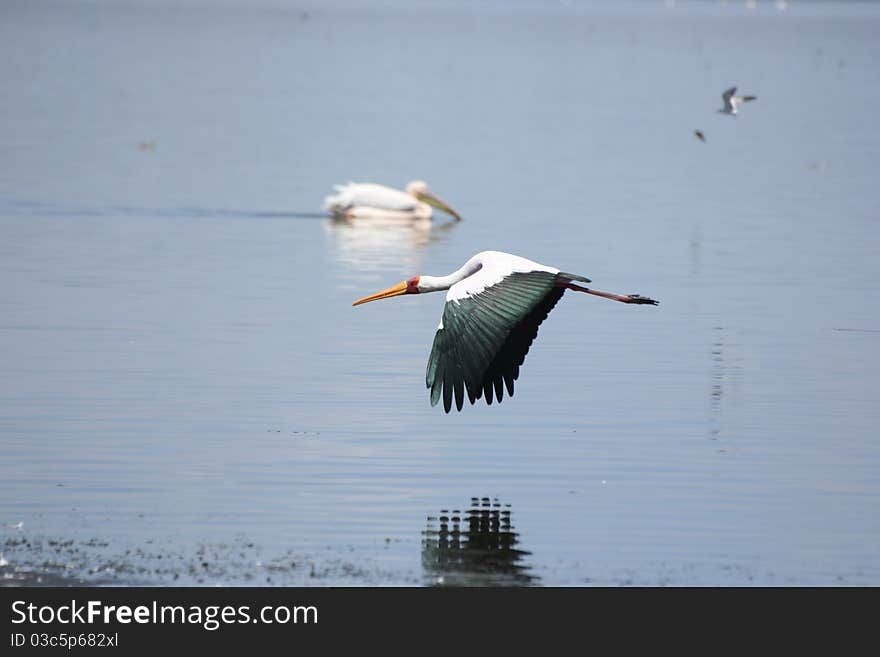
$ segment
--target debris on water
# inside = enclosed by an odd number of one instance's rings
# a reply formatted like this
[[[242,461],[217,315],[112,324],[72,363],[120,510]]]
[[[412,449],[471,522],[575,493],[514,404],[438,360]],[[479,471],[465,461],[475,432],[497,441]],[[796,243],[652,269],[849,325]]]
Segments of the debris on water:
[[[84,540],[50,537],[25,538],[9,537],[0,542],[0,586],[30,586],[47,584],[54,586],[111,586],[165,585],[182,582],[189,586],[224,585],[247,582],[270,575],[265,581],[276,586],[301,586],[311,578],[333,585],[357,583],[377,585],[400,581],[400,573],[387,571],[360,556],[343,555],[329,545],[327,554],[304,555],[286,550],[274,555],[264,555],[262,548],[242,538],[226,543],[214,543],[185,547],[160,540],[151,540],[140,545],[116,548],[108,541],[95,538]],[[419,582],[418,573],[410,573],[406,579],[413,583]]]

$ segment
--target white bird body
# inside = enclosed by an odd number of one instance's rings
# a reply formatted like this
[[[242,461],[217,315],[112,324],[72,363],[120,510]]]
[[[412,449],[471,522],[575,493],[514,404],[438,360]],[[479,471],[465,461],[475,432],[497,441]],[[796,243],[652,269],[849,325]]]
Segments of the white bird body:
[[[450,275],[456,282],[449,286],[446,298],[447,302],[459,303],[463,299],[472,297],[499,283],[506,277],[514,273],[526,273],[536,271],[541,271],[556,274],[560,273],[558,269],[543,265],[519,256],[496,251],[484,251],[473,256],[461,269]],[[430,277],[421,277],[420,288]],[[441,286],[436,289],[447,289]]]
[[[739,96],[735,95],[737,87],[734,86],[726,90],[722,95],[724,105],[722,109],[718,110],[718,113],[727,114],[732,116],[736,116],[741,105],[745,102],[756,100],[756,96],[749,95],[745,96]]]
[[[541,324],[567,289],[595,295],[626,303],[658,305],[656,301],[637,295],[619,295],[602,292],[577,285],[572,281],[591,282],[587,278],[559,270],[518,256],[496,251],[484,251],[470,258],[461,268],[444,277],[416,276],[381,292],[355,301],[353,305],[400,295],[448,290],[443,316],[436,333],[426,372],[426,381],[432,405],[436,405],[442,396],[446,413],[451,410],[454,399],[457,410],[462,410],[466,394],[471,404],[483,396],[490,406],[495,395],[500,404],[505,386],[511,397],[520,368]]]
[[[431,193],[424,181],[412,181],[403,191],[375,183],[351,183],[333,186],[337,194],[325,198],[324,208],[338,217],[350,218],[395,220],[430,219],[432,215],[432,206],[449,213],[457,219],[461,218],[450,206]]]

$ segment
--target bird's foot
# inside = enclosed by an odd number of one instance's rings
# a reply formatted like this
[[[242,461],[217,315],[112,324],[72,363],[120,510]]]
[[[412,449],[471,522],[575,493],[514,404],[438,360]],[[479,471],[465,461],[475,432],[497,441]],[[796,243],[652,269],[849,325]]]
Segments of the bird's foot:
[[[626,303],[639,304],[655,305],[659,305],[659,302],[650,298],[642,296],[638,294],[630,294],[625,297]]]

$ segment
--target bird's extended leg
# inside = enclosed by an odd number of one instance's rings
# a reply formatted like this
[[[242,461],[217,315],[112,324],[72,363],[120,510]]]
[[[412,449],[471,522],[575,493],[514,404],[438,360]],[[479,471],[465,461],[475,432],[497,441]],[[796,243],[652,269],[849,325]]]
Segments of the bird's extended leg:
[[[586,293],[629,304],[638,304],[659,305],[658,301],[637,294],[623,295],[619,295],[591,289],[569,282],[564,285],[564,288]]]

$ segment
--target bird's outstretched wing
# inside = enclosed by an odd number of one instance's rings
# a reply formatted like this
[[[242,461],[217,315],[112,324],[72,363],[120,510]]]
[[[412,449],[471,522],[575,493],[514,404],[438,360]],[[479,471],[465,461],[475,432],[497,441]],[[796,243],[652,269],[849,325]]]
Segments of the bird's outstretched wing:
[[[737,87],[735,86],[730,88],[723,92],[722,97],[724,105],[726,109],[731,109],[733,106],[732,99],[736,91]]]
[[[561,279],[582,278],[548,271],[512,272],[500,280],[460,298],[454,298],[460,290],[449,290],[453,297],[447,300],[441,324],[436,333],[427,367],[426,380],[432,405],[437,405],[442,394],[445,412],[450,412],[454,399],[456,408],[461,411],[466,396],[472,405],[483,396],[489,405],[494,398],[501,402],[506,386],[509,397],[513,395],[514,383],[540,325],[566,290],[556,284]]]

